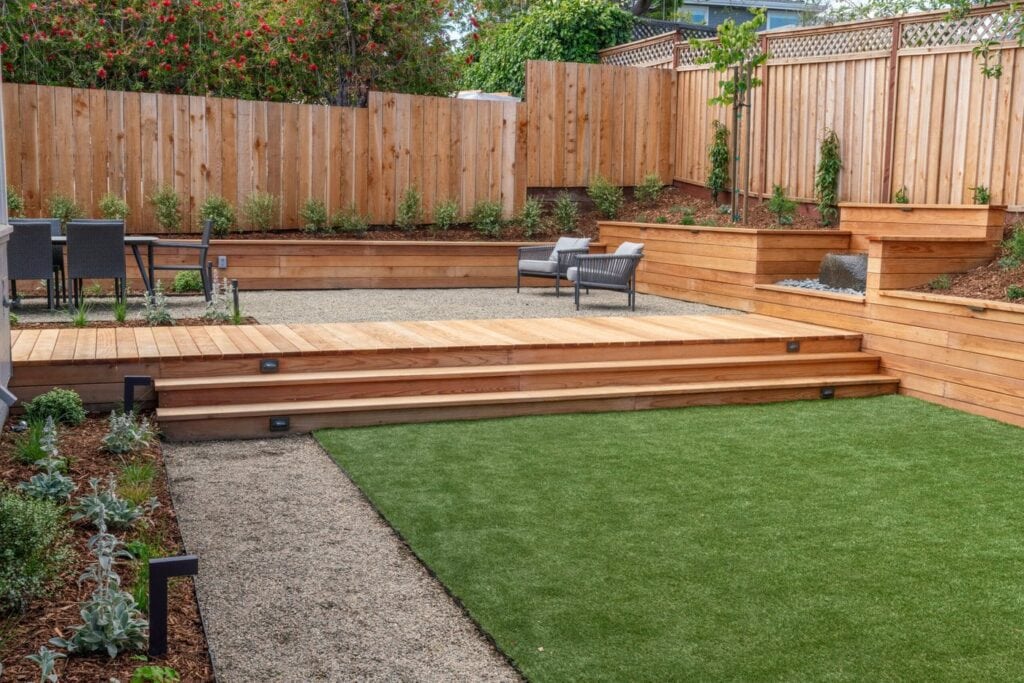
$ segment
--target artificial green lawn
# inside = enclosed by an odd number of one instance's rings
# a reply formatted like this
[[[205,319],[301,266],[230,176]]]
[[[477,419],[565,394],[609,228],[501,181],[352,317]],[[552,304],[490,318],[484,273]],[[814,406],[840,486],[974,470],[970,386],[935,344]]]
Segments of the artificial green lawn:
[[[318,438],[422,559],[529,678],[537,681],[598,680],[1024,680],[1024,430],[907,398],[883,398],[377,427],[319,432]]]

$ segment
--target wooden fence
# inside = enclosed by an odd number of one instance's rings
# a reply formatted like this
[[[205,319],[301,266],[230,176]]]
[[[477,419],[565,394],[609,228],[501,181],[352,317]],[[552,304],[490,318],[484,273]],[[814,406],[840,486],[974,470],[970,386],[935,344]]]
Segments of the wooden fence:
[[[791,196],[808,201],[814,197],[814,176],[820,141],[826,128],[837,130],[844,164],[839,188],[842,201],[886,202],[904,185],[913,203],[971,204],[973,186],[988,186],[993,204],[1024,205],[1024,50],[1011,40],[1014,23],[1002,24],[995,18],[1003,7],[980,8],[961,20],[948,21],[942,12],[842,25],[769,32],[762,37],[762,48],[772,56],[759,75],[765,84],[754,93],[752,192],[769,194],[774,184],[785,186]],[[679,102],[677,106],[676,180],[703,185],[708,169],[707,155],[713,120],[728,122],[730,111],[706,106],[721,76],[696,63],[699,52],[682,43],[677,48]],[[971,48],[985,37],[999,41],[994,54],[1003,71],[1001,79],[985,78]],[[1024,11],[1017,10],[1016,21],[1024,20]]]
[[[131,230],[159,231],[148,197],[161,185],[171,185],[185,199],[186,229],[196,229],[198,208],[209,195],[219,194],[237,206],[253,191],[271,192],[279,198],[279,225],[300,226],[299,211],[307,197],[322,199],[332,211],[354,204],[376,223],[393,223],[398,198],[411,185],[420,190],[428,216],[439,201],[453,198],[465,214],[481,199],[500,202],[509,216],[525,195],[525,182],[517,182],[516,161],[522,154],[525,130],[524,104],[371,93],[368,109],[361,109],[10,84],[4,84],[4,102],[8,141],[8,182],[24,194],[29,215],[41,214],[48,196],[59,192],[73,197],[92,215],[97,215],[99,198],[109,191],[128,199]]]

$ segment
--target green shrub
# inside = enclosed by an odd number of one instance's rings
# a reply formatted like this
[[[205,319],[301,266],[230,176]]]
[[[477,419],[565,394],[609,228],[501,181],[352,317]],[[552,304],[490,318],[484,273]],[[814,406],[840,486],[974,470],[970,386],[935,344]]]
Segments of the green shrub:
[[[683,210],[682,216],[679,222],[683,225],[694,225],[696,224],[694,208],[690,207],[685,207]]]
[[[414,230],[422,221],[422,198],[415,186],[406,189],[401,198],[397,208],[395,225],[401,230],[407,232]]]
[[[1024,299],[1024,286],[1016,285],[1010,285],[1007,289],[1007,298],[1013,301]]]
[[[1015,227],[1010,236],[1003,244],[1004,256],[1000,263],[1007,269],[1014,268],[1024,262],[1024,224],[1020,224]]]
[[[369,219],[361,213],[353,202],[345,209],[335,214],[331,219],[331,227],[333,231],[354,237],[360,237],[364,236],[369,228]]]
[[[106,219],[117,220],[125,220],[130,212],[130,208],[127,202],[122,198],[112,193],[106,193],[99,201],[98,206],[102,217]]]
[[[894,196],[894,203],[899,204],[909,204],[910,202],[906,186],[904,185],[898,190],[896,192]]]
[[[299,215],[303,222],[302,228],[305,232],[312,233],[322,233],[327,231],[329,227],[329,216],[327,208],[325,204],[322,200],[310,197],[304,202],[299,212]]]
[[[773,185],[773,190],[772,195],[767,203],[766,208],[776,216],[779,225],[792,225],[797,206],[796,202],[789,199],[786,195],[786,189],[779,185]]]
[[[624,196],[622,188],[613,184],[606,179],[599,175],[594,175],[586,192],[596,206],[598,210],[605,218],[612,219],[616,218],[624,203]]]
[[[181,680],[180,676],[176,670],[170,667],[154,665],[146,665],[138,668],[133,673],[129,683],[176,683]],[[146,611],[148,607],[142,607],[140,602],[140,608]],[[147,594],[147,604],[148,602],[148,592]]]
[[[60,219],[63,229],[69,221],[81,218],[85,215],[83,210],[72,198],[58,193],[50,196],[47,200],[46,206],[49,217]]]
[[[653,173],[646,174],[640,185],[636,186],[634,190],[634,198],[643,205],[648,206],[655,204],[660,197],[663,190],[663,185],[660,177],[657,173]]]
[[[563,233],[568,233],[576,231],[578,227],[579,217],[579,208],[578,204],[567,191],[562,191],[556,197],[553,208],[553,217],[558,230]]]
[[[149,199],[154,208],[156,221],[165,232],[180,232],[182,218],[181,213],[181,199],[172,185],[163,185],[158,188]]]
[[[983,185],[973,187],[969,188],[972,192],[973,203],[977,205],[986,205],[990,203],[991,196],[988,187]]]
[[[201,206],[199,215],[202,222],[209,220],[212,225],[212,234],[216,236],[225,236],[236,227],[236,218],[234,208],[227,199],[219,195],[214,194],[207,197]]]
[[[25,202],[22,196],[14,186],[6,185],[8,215],[11,217],[20,217],[24,216]]]
[[[243,203],[242,211],[248,226],[261,232],[268,232],[275,222],[278,202],[276,196],[271,193],[256,191],[249,195]]]
[[[474,207],[471,213],[471,220],[476,231],[484,236],[494,238],[499,237],[502,231],[503,224],[502,217],[502,207],[500,203],[493,201],[484,200],[477,203]]]
[[[655,223],[664,224],[666,224],[670,221],[668,221],[668,217],[664,215],[658,215],[654,220]]]
[[[709,148],[709,172],[706,180],[706,184],[711,194],[712,201],[717,203],[720,193],[726,189],[729,181],[729,167],[730,153],[728,141],[729,137],[729,129],[719,121],[715,120],[713,126],[712,143]],[[727,212],[731,211],[731,206]]]
[[[932,290],[943,291],[951,289],[951,277],[947,274],[941,274],[932,280],[929,284]]]
[[[31,421],[45,422],[47,417],[52,417],[55,422],[70,425],[79,425],[86,419],[86,415],[81,398],[76,392],[70,389],[55,388],[34,398],[24,405],[27,419]]]
[[[526,237],[532,237],[539,231],[542,226],[542,205],[540,201],[535,198],[528,198],[524,203],[519,216],[519,222],[522,226]]]
[[[202,277],[199,271],[180,271],[175,276],[172,286],[172,291],[179,293],[195,292],[202,291]]]
[[[72,554],[69,544],[70,532],[61,507],[47,500],[34,499],[8,491],[0,491],[0,613],[23,609],[31,599],[43,596],[71,560]]]
[[[434,212],[434,221],[435,229],[442,231],[446,231],[455,225],[459,217],[460,207],[458,202],[454,200],[447,200],[438,204]]]
[[[838,217],[838,188],[842,166],[838,136],[834,130],[826,129],[825,133],[820,145],[820,160],[817,168],[815,180],[815,188],[819,214],[824,225],[833,225]]]

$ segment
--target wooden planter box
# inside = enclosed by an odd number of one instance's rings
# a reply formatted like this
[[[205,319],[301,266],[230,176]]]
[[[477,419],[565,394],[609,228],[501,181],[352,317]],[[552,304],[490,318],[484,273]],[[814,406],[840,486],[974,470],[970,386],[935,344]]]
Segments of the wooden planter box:
[[[1006,208],[1002,206],[976,205],[875,204],[853,203],[841,203],[841,230],[851,233],[851,250],[867,253],[871,237],[919,237],[968,238],[990,241],[1002,240]]]

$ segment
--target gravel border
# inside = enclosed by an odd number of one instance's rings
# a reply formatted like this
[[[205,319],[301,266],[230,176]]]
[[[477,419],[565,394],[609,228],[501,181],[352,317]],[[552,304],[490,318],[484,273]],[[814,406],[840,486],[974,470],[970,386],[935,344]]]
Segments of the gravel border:
[[[271,440],[164,444],[164,452],[172,494],[186,548],[201,557],[196,589],[204,613],[218,680],[227,682],[264,680],[481,681],[522,681],[519,675],[411,552],[357,488],[310,435]]]

